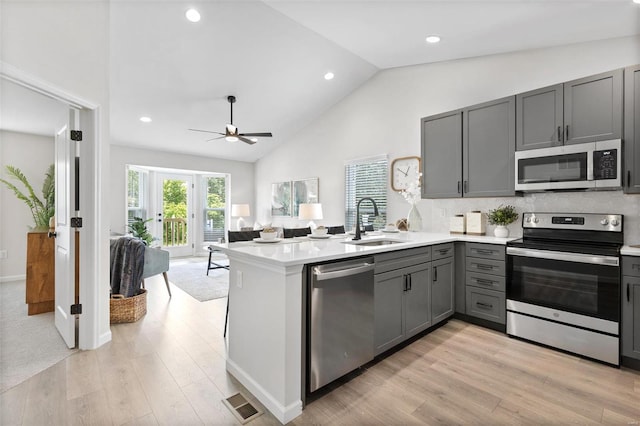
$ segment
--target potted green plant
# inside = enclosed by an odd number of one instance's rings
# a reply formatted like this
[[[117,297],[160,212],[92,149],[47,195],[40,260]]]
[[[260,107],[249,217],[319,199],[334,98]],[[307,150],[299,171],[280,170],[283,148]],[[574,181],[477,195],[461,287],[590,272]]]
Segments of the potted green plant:
[[[146,245],[150,245],[153,240],[153,236],[147,231],[146,223],[152,220],[151,218],[145,220],[139,217],[134,217],[132,222],[128,225],[129,229],[133,236],[142,240]]]
[[[55,215],[55,182],[54,177],[55,169],[52,163],[45,173],[45,178],[42,189],[42,200],[37,196],[34,189],[26,177],[19,168],[7,165],[6,170],[10,177],[14,178],[24,186],[24,190],[22,190],[12,183],[4,179],[0,179],[0,182],[4,183],[8,188],[12,190],[17,198],[25,202],[32,214],[35,229],[45,229],[49,228],[50,219]]]
[[[516,221],[519,216],[514,206],[508,205],[505,206],[501,205],[497,208],[489,211],[488,220],[491,225],[496,225],[494,232],[494,236],[504,238],[508,236],[509,232],[508,228],[506,226]]]

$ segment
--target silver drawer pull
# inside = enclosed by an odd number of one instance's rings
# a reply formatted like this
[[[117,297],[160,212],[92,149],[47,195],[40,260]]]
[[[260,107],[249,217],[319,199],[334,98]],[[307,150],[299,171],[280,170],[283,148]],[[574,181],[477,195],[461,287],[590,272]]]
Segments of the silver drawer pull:
[[[438,250],[440,254],[444,254],[443,255],[448,253],[450,249],[440,249]]]
[[[476,302],[476,305],[479,307],[486,309],[493,309],[493,305],[491,304],[484,303],[480,302]]]
[[[480,264],[475,264],[477,269],[488,270],[492,270],[493,268],[493,266],[492,265]]]
[[[495,282],[490,280],[477,278],[476,277],[475,282],[478,284],[490,286],[493,286],[494,283]]]
[[[491,255],[495,253],[494,251],[485,249],[475,249],[475,251],[479,254]]]

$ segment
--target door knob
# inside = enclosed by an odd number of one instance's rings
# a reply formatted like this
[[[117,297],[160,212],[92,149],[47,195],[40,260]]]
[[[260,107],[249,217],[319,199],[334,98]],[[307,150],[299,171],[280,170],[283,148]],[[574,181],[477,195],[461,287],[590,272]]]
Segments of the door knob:
[[[48,238],[55,238],[57,237],[57,233],[55,232],[49,231],[47,235],[48,235]]]

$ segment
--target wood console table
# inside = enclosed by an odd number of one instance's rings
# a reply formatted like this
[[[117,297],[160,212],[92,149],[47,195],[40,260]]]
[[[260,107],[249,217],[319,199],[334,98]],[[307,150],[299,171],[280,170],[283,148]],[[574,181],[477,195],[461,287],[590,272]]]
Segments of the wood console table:
[[[27,256],[26,279],[26,302],[28,305],[28,315],[31,315],[54,311],[55,299],[55,240],[48,237],[46,229],[45,231],[33,231],[27,233]]]

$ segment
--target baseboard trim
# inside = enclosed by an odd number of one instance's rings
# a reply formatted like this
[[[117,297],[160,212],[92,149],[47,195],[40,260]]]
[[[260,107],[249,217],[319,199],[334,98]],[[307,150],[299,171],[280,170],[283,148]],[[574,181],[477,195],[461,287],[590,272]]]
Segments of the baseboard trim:
[[[26,280],[26,274],[24,274],[22,275],[4,276],[0,277],[0,283],[5,282],[9,282],[22,280]]]
[[[241,368],[231,360],[227,359],[226,364],[227,371],[231,374],[247,388],[281,423],[285,424],[302,414],[302,400],[297,401],[285,407],[281,404],[268,392]]]

